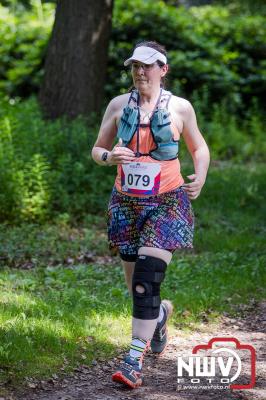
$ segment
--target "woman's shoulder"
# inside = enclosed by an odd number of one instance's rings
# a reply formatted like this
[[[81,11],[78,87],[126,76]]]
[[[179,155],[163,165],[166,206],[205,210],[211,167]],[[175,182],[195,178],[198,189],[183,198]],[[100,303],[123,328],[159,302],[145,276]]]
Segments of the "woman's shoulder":
[[[115,111],[121,110],[120,109],[125,107],[128,103],[131,93],[126,93],[115,97],[110,101],[109,106],[110,107]]]
[[[173,95],[171,97],[171,106],[175,108],[176,111],[184,113],[184,112],[188,112],[192,107],[192,105],[187,99]]]
[[[192,104],[187,99],[180,97],[172,95],[169,106],[169,108],[171,112],[178,120],[182,121],[182,124],[186,123],[193,115],[194,114],[194,110]]]

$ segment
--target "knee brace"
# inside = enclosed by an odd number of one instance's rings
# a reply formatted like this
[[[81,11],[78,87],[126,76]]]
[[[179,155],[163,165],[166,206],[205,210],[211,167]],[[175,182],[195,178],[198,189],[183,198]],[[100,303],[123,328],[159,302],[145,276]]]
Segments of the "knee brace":
[[[167,263],[159,258],[150,256],[140,255],[137,259],[135,266],[132,282],[133,302],[133,317],[145,320],[158,319],[161,300],[160,297],[160,284],[164,279]],[[144,291],[143,293],[139,293],[136,289],[136,285],[143,287]]]

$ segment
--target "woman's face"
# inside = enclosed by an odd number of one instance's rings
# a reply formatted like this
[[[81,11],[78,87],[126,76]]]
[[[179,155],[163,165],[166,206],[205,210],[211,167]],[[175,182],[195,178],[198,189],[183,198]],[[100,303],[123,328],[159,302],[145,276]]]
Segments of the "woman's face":
[[[158,86],[159,88],[161,82],[161,78],[167,73],[168,69],[168,64],[161,67],[157,63],[151,64],[144,64],[140,62],[134,61],[131,65],[131,71],[134,85],[137,89],[141,91],[153,88]]]

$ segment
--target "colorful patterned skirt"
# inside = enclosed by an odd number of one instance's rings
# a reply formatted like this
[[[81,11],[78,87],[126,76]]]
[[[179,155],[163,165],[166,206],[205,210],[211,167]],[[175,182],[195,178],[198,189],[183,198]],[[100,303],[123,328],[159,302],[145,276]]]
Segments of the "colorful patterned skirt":
[[[110,199],[108,207],[108,223],[107,221],[109,246],[113,253],[119,253],[127,255],[137,255],[139,247],[153,247],[173,251],[177,249],[193,248],[194,216],[190,200],[182,186],[172,191],[154,196],[140,197],[134,197],[121,194],[114,186]]]

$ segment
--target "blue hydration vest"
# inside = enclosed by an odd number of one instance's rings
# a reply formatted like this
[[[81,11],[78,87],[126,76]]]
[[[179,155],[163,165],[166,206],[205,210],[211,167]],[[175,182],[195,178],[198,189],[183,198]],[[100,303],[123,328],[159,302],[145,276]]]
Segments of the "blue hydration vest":
[[[178,158],[179,140],[175,141],[173,137],[173,133],[171,130],[171,125],[170,114],[168,110],[168,106],[171,95],[171,93],[163,89],[161,89],[160,95],[150,120],[150,128],[156,147],[155,149],[146,154],[139,153],[139,149],[137,149],[137,157],[145,155],[153,158],[157,160],[170,160]],[[124,146],[128,146],[136,132],[139,136],[140,119],[139,100],[139,95],[137,90],[132,90],[127,106],[123,109],[123,113],[118,128],[117,137],[121,138]]]

